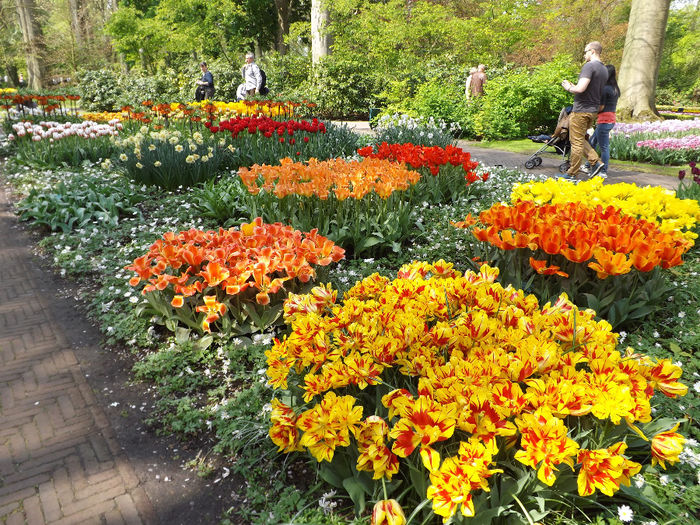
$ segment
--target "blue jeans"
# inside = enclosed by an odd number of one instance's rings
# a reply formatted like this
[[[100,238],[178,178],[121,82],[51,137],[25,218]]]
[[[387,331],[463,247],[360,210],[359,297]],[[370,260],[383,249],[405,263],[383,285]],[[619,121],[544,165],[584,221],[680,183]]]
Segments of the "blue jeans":
[[[606,174],[608,171],[610,155],[610,146],[609,135],[615,124],[613,123],[604,123],[602,124],[597,124],[593,134],[590,139],[590,144],[594,149],[599,145],[601,161],[605,164],[603,170]]]

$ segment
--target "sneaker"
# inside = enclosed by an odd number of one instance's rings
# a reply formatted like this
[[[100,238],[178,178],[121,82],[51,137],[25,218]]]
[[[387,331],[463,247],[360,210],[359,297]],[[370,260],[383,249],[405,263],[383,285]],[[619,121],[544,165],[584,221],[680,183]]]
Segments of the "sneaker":
[[[582,165],[579,169],[579,171],[585,174],[589,174],[590,172],[590,165],[586,164],[584,165]]]
[[[604,164],[601,162],[599,162],[591,169],[589,177],[592,178],[600,174],[604,169]]]
[[[607,179],[608,174],[604,171],[600,171],[597,176],[603,179]]]

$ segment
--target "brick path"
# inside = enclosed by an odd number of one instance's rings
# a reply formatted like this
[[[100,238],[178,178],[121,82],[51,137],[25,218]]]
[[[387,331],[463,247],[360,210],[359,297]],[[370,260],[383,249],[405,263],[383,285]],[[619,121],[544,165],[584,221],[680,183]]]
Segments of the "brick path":
[[[17,222],[10,210],[4,190],[0,187],[0,354],[0,523],[8,525],[25,524],[146,524],[158,521],[150,502],[125,454],[121,451],[106,417],[86,381],[61,325],[53,318],[48,302],[54,299],[41,290],[42,272],[32,261],[29,241],[16,226]]]

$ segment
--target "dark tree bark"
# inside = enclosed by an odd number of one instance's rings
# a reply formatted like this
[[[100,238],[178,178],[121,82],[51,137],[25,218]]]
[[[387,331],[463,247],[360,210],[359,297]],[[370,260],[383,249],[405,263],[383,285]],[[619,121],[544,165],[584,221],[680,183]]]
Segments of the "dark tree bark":
[[[292,7],[292,0],[275,0],[275,4],[277,16],[277,26],[276,49],[282,55],[286,54],[288,46],[285,42],[285,38],[289,33],[289,17]]]

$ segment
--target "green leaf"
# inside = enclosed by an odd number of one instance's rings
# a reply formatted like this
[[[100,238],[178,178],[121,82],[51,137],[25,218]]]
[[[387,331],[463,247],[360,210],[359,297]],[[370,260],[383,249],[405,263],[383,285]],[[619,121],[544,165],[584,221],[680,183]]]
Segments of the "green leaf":
[[[366,501],[365,497],[366,493],[364,487],[358,480],[353,477],[347,478],[342,481],[342,485],[348,493],[355,506],[355,513],[359,516],[364,512],[366,505]]]

